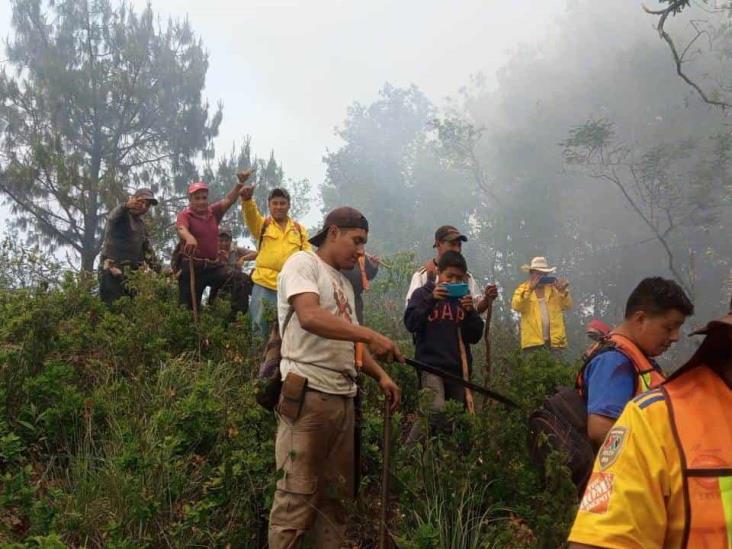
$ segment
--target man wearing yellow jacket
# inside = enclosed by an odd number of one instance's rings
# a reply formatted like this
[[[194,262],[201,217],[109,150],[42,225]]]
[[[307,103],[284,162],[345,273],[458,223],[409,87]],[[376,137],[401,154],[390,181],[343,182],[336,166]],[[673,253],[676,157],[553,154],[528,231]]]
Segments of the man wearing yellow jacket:
[[[534,257],[529,265],[523,265],[522,270],[529,272],[529,279],[517,288],[512,299],[512,308],[521,315],[520,324],[521,346],[523,350],[531,350],[545,348],[560,350],[567,347],[567,341],[564,320],[564,311],[571,309],[572,305],[572,299],[569,293],[569,282],[565,279],[558,279],[550,275],[556,271],[556,267],[550,267],[545,257]]]
[[[268,333],[269,319],[268,308],[273,319],[277,306],[277,277],[287,259],[296,251],[311,251],[307,230],[289,217],[290,203],[290,195],[286,190],[278,188],[272,190],[268,197],[269,216],[265,218],[259,211],[253,198],[254,186],[245,186],[241,192],[241,207],[244,221],[257,245],[258,253],[252,278],[254,284],[251,296],[250,311],[254,333],[263,337]]]

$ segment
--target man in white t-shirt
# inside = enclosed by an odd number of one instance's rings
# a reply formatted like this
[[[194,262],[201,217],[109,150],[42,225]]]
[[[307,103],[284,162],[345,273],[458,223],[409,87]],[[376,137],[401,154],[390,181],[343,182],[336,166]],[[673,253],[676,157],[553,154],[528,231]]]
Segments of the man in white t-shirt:
[[[341,501],[353,493],[354,471],[354,397],[356,393],[357,360],[362,363],[362,371],[376,380],[394,409],[400,404],[400,390],[371,354],[388,361],[404,359],[393,340],[357,323],[353,288],[341,271],[353,268],[364,250],[368,235],[368,222],[362,214],[353,208],[344,207],[332,211],[326,216],[323,229],[309,240],[318,252],[297,252],[289,257],[278,277],[278,315],[282,339],[280,368],[284,384],[278,407],[278,426],[276,442],[276,464],[279,476],[269,522],[269,548],[297,547],[308,532],[313,531],[313,546],[319,548],[342,547],[346,528],[346,514]],[[362,356],[356,352],[357,344],[362,350]],[[301,390],[304,379],[307,387]]]
[[[413,274],[404,304],[408,304],[412,294],[417,288],[421,288],[430,280],[435,281],[437,274],[437,264],[442,254],[448,251],[455,251],[461,254],[463,242],[467,242],[467,237],[453,226],[445,225],[438,228],[435,233],[435,242],[433,246],[436,251],[436,256],[428,261],[417,271]],[[475,309],[479,314],[485,313],[492,305],[498,294],[496,284],[488,284],[482,292],[473,276],[468,271],[466,283],[468,283],[470,295],[474,297]]]

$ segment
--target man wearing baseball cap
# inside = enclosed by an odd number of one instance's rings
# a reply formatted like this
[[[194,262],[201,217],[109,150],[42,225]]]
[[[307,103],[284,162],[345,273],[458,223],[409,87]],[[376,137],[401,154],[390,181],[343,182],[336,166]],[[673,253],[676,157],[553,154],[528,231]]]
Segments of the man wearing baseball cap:
[[[233,231],[228,227],[219,227],[218,246],[219,259],[240,271],[244,262],[256,260],[257,251],[235,245],[233,245]]]
[[[428,261],[417,271],[413,274],[404,304],[408,304],[413,292],[418,288],[422,287],[429,281],[435,281],[437,276],[437,263],[444,252],[451,251],[462,252],[462,243],[467,242],[468,238],[455,227],[450,225],[443,225],[435,231],[433,247],[436,251],[436,256]],[[467,272],[467,281],[469,290],[475,301],[475,310],[482,315],[492,304],[498,294],[496,284],[489,284],[481,291],[471,273]]]
[[[183,254],[180,261],[179,292],[179,300],[192,309],[194,298],[199,307],[204,289],[208,286],[214,292],[226,284],[230,287],[232,313],[247,311],[248,305],[248,297],[242,274],[219,260],[219,225],[223,217],[237,199],[247,177],[252,174],[250,170],[227,194],[223,199],[213,204],[209,204],[209,189],[207,184],[202,181],[191,183],[188,188],[189,206],[178,214],[176,224],[177,232],[181,240]],[[192,261],[195,280],[195,296],[191,290],[190,265]]]
[[[150,207],[158,204],[151,189],[144,188],[138,190],[127,199],[126,203],[116,207],[108,214],[100,260],[99,280],[100,284],[100,297],[107,305],[124,296],[132,297],[134,293],[127,287],[125,269],[134,270],[146,266],[159,272],[160,267],[149,239],[148,231],[142,218],[149,211]]]
[[[694,356],[660,387],[638,396],[627,405],[601,447],[569,537],[570,549],[605,548],[727,548],[732,546],[732,312],[694,333],[707,336]]]
[[[394,410],[400,403],[400,390],[371,355],[388,360],[404,360],[393,340],[357,323],[353,288],[342,272],[355,266],[368,238],[368,221],[358,210],[343,207],[327,214],[322,230],[309,240],[319,250],[295,252],[285,263],[278,277],[278,318],[282,337],[280,371],[284,381],[277,410],[278,424],[275,451],[278,476],[269,523],[269,548],[274,549],[299,547],[308,532],[313,531],[312,546],[320,548],[343,547],[347,516],[342,501],[354,492],[355,426],[354,401],[359,370],[376,380]]]

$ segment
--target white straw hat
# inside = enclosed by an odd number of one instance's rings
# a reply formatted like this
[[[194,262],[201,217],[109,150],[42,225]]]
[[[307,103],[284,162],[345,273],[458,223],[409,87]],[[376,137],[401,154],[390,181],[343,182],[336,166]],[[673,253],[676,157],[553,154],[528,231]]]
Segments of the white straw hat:
[[[536,271],[544,273],[553,273],[556,271],[556,267],[549,267],[548,260],[544,257],[534,257],[529,265],[523,265],[521,268],[522,271],[527,272],[532,271]]]

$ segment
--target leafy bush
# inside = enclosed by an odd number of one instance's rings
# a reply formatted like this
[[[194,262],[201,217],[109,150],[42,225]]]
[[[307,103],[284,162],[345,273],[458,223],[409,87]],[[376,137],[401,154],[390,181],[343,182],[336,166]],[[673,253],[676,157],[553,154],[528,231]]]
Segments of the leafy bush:
[[[258,351],[253,346],[247,316],[227,323],[228,305],[224,302],[203,310],[199,327],[192,324],[189,312],[178,307],[175,283],[147,272],[134,274],[138,297],[120,300],[109,311],[97,299],[93,280],[68,276],[58,287],[0,291],[0,391],[3,407],[0,424],[0,543],[13,547],[103,546],[108,547],[213,546],[264,547],[274,483],[274,418],[256,405],[254,397]],[[470,418],[454,405],[447,408],[452,428],[410,449],[403,444],[412,421],[420,416],[416,374],[407,366],[388,367],[404,391],[404,405],[395,418],[390,532],[404,547],[554,547],[562,545],[573,510],[574,494],[560,468],[552,471],[549,490],[526,456],[526,414],[554,384],[571,379],[570,369],[541,354],[528,358],[502,350],[515,345],[511,329],[496,326],[498,346],[492,386],[520,401],[523,410],[510,412],[497,405],[482,402],[479,414]],[[365,546],[376,541],[382,450],[382,398],[373,382],[364,384],[363,474],[360,499],[353,504],[350,537]],[[391,259],[394,269],[381,275],[367,299],[369,323],[411,345],[401,326],[403,286],[412,267],[409,255]]]

